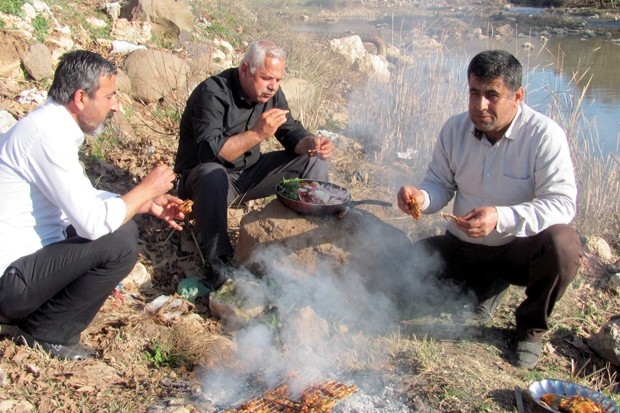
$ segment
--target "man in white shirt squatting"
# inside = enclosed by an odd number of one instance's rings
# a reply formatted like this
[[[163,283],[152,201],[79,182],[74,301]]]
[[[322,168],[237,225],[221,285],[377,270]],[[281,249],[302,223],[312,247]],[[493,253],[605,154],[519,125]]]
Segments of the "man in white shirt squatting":
[[[421,206],[424,214],[438,213],[454,196],[453,217],[449,219],[446,234],[422,239],[414,246],[430,253],[438,253],[445,263],[437,275],[440,280],[450,281],[475,297],[474,310],[468,316],[469,320],[488,321],[509,285],[525,286],[525,299],[516,310],[516,335],[508,357],[518,367],[534,369],[540,356],[542,335],[549,329],[548,320],[555,305],[576,275],[582,251],[578,235],[569,224],[575,215],[577,190],[566,134],[554,121],[528,107],[523,101],[522,66],[514,56],[505,51],[490,50],[478,53],[468,66],[469,104],[468,112],[451,117],[441,129],[425,178],[418,187],[404,186],[398,191],[398,206],[403,211],[410,214],[412,198]]]
[[[132,269],[137,261],[138,226],[132,219],[136,214],[147,213],[166,221],[173,229],[182,230],[176,221],[185,218],[175,207],[182,200],[166,193],[173,188],[174,173],[168,166],[156,166],[135,188],[122,195],[95,189],[84,173],[78,157],[78,150],[84,139],[84,133],[93,134],[119,109],[116,93],[116,67],[98,54],[86,51],[73,51],[63,56],[56,70],[47,102],[23,118],[5,134],[0,136],[0,218],[0,335],[11,335],[17,343],[40,348],[58,358],[76,360],[95,357],[96,351],[80,344],[80,334],[91,322],[111,292]]]

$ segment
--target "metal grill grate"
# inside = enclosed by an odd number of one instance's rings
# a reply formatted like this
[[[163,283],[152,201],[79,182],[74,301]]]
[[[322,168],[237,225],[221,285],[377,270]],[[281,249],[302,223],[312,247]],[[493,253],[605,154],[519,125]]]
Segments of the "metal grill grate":
[[[298,398],[292,399],[288,386],[284,384],[272,390],[266,391],[262,395],[240,403],[237,407],[233,407],[225,410],[221,413],[327,413],[331,411],[336,404],[357,390],[356,385],[349,385],[332,380],[307,386]]]

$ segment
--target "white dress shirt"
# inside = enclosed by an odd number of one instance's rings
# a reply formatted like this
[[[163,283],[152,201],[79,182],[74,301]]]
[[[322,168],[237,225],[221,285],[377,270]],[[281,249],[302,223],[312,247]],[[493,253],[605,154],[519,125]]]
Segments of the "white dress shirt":
[[[85,173],[78,157],[78,150],[84,139],[81,129],[66,108],[50,100],[26,116],[4,134],[0,134],[0,222],[0,276],[9,265],[18,258],[35,252],[46,245],[65,239],[65,229],[69,224],[73,225],[80,236],[89,239],[96,239],[117,229],[123,223],[126,213],[125,202],[115,194],[95,189]]]
[[[440,132],[426,176],[419,188],[426,193],[425,213],[439,212],[455,195],[453,210],[455,215],[462,216],[474,208],[484,206],[495,206],[498,213],[497,227],[486,237],[472,239],[460,230],[452,219],[448,221],[447,230],[464,241],[487,245],[503,245],[515,238],[534,235],[554,224],[569,224],[575,214],[577,190],[567,137],[562,129],[552,120],[521,103],[516,115],[505,135],[493,145],[483,135],[479,138],[474,135],[474,127],[467,112],[454,116],[447,121]]]

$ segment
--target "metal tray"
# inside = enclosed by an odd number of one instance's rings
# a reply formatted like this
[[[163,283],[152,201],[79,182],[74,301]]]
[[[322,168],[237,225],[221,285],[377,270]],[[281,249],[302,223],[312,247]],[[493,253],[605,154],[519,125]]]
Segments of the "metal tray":
[[[544,380],[534,382],[530,384],[528,390],[531,396],[536,403],[550,412],[563,413],[553,408],[541,401],[541,397],[545,394],[555,394],[562,397],[569,397],[579,395],[590,399],[600,404],[605,413],[620,413],[620,411],[615,403],[610,399],[599,392],[575,383],[558,380]]]

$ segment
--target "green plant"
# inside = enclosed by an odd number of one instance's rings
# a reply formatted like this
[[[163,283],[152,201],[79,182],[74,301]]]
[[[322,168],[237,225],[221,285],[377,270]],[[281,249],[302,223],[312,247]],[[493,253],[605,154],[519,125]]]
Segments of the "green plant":
[[[113,128],[106,126],[102,133],[97,136],[87,138],[85,147],[82,150],[82,156],[87,154],[96,159],[102,160],[105,159],[107,153],[112,149],[120,146],[121,142]]]
[[[8,14],[18,16],[22,16],[23,12],[22,12],[21,8],[24,3],[30,3],[30,1],[18,0],[3,0],[0,4],[0,13]]]
[[[37,40],[42,41],[46,38],[49,27],[48,19],[41,15],[37,15],[32,21],[32,25],[34,29],[34,35]]]
[[[181,117],[181,113],[179,109],[173,105],[171,106],[159,106],[154,109],[153,114],[154,121],[163,128],[164,134],[168,134],[177,135],[179,125]]]
[[[163,367],[170,367],[175,368],[181,366],[182,364],[180,357],[172,352],[172,349],[165,345],[153,339],[147,346],[146,350],[145,357],[148,362],[152,363],[154,367],[158,368]]]

